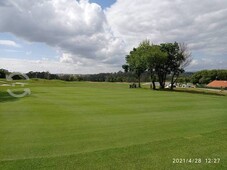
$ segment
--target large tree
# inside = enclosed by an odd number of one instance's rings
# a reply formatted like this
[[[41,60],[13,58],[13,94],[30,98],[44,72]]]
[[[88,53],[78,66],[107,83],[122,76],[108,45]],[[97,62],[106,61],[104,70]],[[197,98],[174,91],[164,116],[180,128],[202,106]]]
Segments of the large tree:
[[[173,43],[167,43],[161,44],[161,49],[162,51],[167,53],[167,59],[165,64],[163,68],[164,70],[162,76],[165,81],[167,75],[170,74],[171,76],[171,89],[173,89],[175,83],[180,74],[184,72],[184,68],[190,64],[191,60],[191,53],[189,53],[187,46],[184,44],[179,44],[177,42]],[[163,88],[165,87],[165,83],[164,81],[164,85],[161,86],[161,88]]]
[[[155,45],[151,44],[149,40],[145,40],[136,48],[133,49],[126,57],[126,61],[127,65],[122,66],[125,71],[130,71],[135,73],[138,79],[140,88],[140,83],[141,75],[148,69],[152,83],[153,89],[155,89],[155,82],[157,77],[159,82],[161,89],[164,89],[167,75],[171,75],[171,89],[173,89],[173,86],[180,74],[184,72],[184,68],[190,63],[191,59],[191,55],[188,51],[186,45],[182,44],[178,44],[177,42],[173,43],[164,43],[159,45]]]
[[[135,48],[131,51],[130,51],[129,55],[126,56],[126,62],[128,66],[128,70],[132,72],[134,72],[134,73],[136,76],[138,80],[138,86],[140,89],[141,85],[141,77],[142,73],[144,73],[147,68],[146,60],[145,59],[143,53],[143,51],[140,46],[142,45],[140,44],[141,45],[137,48]],[[125,66],[122,67],[126,68]]]
[[[156,89],[155,80],[156,82],[156,75],[160,75],[159,74],[161,70],[159,69],[162,68],[164,64],[167,59],[167,53],[166,53],[162,51],[161,50],[159,45],[154,45],[149,42],[151,41],[146,40],[141,43],[140,48],[141,48],[143,52],[143,56],[146,58],[147,68],[150,74],[150,76],[152,84],[153,89]],[[161,80],[160,82],[160,77],[158,76],[160,84],[162,84]]]

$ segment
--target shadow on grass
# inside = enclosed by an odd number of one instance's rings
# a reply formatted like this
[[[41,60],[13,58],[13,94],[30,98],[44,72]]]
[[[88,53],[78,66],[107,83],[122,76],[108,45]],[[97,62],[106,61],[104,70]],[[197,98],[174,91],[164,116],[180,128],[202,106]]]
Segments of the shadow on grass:
[[[155,89],[151,89],[147,87],[142,87],[141,89],[154,91],[167,92],[175,92],[184,93],[199,94],[210,95],[223,96],[227,96],[227,92],[222,90],[223,91],[219,90],[221,91],[218,90],[214,91],[210,90],[194,88],[177,88],[176,90],[176,88],[172,90],[170,89],[161,89],[157,88],[154,90]]]
[[[167,89],[158,89],[158,91],[165,91],[172,92],[187,93],[197,94],[212,95],[223,96],[227,96],[226,94],[220,91],[221,92],[217,91],[215,93],[215,91],[197,90],[199,89],[173,89],[175,90]]]
[[[8,92],[4,91],[0,91],[0,103],[9,102],[11,102],[19,100],[19,98],[14,97],[10,95],[9,94]]]

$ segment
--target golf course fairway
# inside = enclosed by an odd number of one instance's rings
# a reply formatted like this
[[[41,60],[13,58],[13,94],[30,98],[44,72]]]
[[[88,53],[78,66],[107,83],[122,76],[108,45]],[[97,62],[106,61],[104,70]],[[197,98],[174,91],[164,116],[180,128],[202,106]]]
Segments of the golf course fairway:
[[[156,91],[145,89],[129,89],[128,84],[118,83],[67,82],[54,80],[30,80],[28,87],[31,89],[31,95],[21,98],[10,97],[6,92],[7,87],[0,87],[0,170],[15,169],[31,170],[38,169],[85,169],[138,170],[143,169],[166,170],[191,169],[218,170],[227,169],[227,96],[196,94],[182,92]]]

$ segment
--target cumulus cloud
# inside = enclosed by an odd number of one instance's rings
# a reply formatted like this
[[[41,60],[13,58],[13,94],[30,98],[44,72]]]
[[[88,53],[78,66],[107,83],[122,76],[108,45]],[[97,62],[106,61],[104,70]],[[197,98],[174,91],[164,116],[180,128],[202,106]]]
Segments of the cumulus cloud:
[[[191,50],[195,59],[190,68],[201,68],[205,67],[210,68],[216,63],[219,67],[226,68],[227,46],[227,0],[204,0],[199,2],[195,0],[118,0],[111,7],[104,10],[98,5],[87,0],[82,0],[78,1],[74,0],[6,0],[0,2],[0,32],[9,32],[30,42],[43,42],[56,48],[62,55],[58,63],[71,63],[76,64],[79,68],[88,67],[107,68],[102,70],[113,71],[117,71],[124,62],[124,55],[144,39],[150,39],[153,43],[172,42],[176,41],[186,43]],[[205,63],[201,58],[206,59]],[[221,60],[218,63],[217,58]]]
[[[120,36],[124,38],[127,42],[131,42],[132,45],[137,45],[142,40],[147,38],[156,43],[176,41],[185,42],[193,49],[210,48],[218,47],[222,44],[227,42],[227,23],[226,19],[227,13],[227,1],[223,0],[204,0],[200,2],[193,0],[161,0],[163,1],[155,0],[137,0],[133,1],[127,0],[118,0],[112,7],[108,9],[106,13],[109,22],[112,28]]]
[[[227,62],[226,58],[225,60],[219,57],[215,57],[215,59],[211,57],[212,58],[206,58],[208,57],[204,58],[193,59],[191,63],[188,67],[187,69],[189,69],[191,71],[196,71],[206,69],[227,69],[226,66],[227,66]]]
[[[108,63],[113,60],[119,64],[122,60],[122,55],[124,52],[124,43],[121,39],[116,37],[107,23],[105,14],[99,5],[91,3],[87,0],[82,0],[78,1],[74,0],[42,0],[38,1],[30,0],[11,0],[0,4],[0,32],[10,32],[17,36],[32,42],[42,42],[55,47],[62,53],[61,62],[66,62],[77,63],[84,59],[97,60],[101,63]]]
[[[52,73],[57,73],[76,74],[91,74],[103,72],[108,72],[110,67],[114,68],[113,66],[106,64],[101,64],[98,62],[93,63],[95,62],[86,63],[85,65],[80,63],[81,62],[73,63],[63,63],[59,61],[51,60],[50,60],[43,58],[39,60],[31,60],[12,58],[0,58],[0,68],[4,68],[10,71],[15,72],[19,72],[26,73],[30,71],[40,71],[40,72],[44,71],[48,71]]]
[[[20,45],[13,41],[9,40],[0,40],[0,45],[5,46],[16,47],[20,47]]]
[[[186,43],[191,50],[195,58],[203,57],[207,56],[207,61],[210,61],[210,65],[214,62],[216,62],[216,56],[219,55],[225,56],[225,62],[227,59],[227,22],[226,18],[227,14],[227,0],[205,0],[201,1],[191,0],[137,0],[132,1],[128,0],[118,0],[111,8],[107,9],[106,13],[108,21],[117,36],[122,37],[127,44],[129,49],[136,45],[141,41],[145,39],[150,39],[153,43],[170,42],[177,41]],[[223,61],[222,63],[217,63],[223,68],[227,68]],[[201,65],[201,63],[197,65],[197,70]],[[207,68],[212,68],[207,64],[206,64]]]

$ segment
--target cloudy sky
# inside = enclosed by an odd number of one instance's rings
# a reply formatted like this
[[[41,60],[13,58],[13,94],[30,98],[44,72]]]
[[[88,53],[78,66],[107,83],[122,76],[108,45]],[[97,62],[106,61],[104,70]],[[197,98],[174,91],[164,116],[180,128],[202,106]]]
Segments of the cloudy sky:
[[[5,68],[11,71],[27,72],[30,71],[49,71],[53,73],[94,73],[119,71],[124,63],[125,56],[131,49],[139,44],[142,40],[147,39],[154,43],[171,42],[183,42],[187,44],[192,53],[193,61],[186,71],[194,71],[204,69],[227,69],[227,0],[204,0],[200,1],[194,0],[110,0],[38,0],[0,0],[0,68]]]

